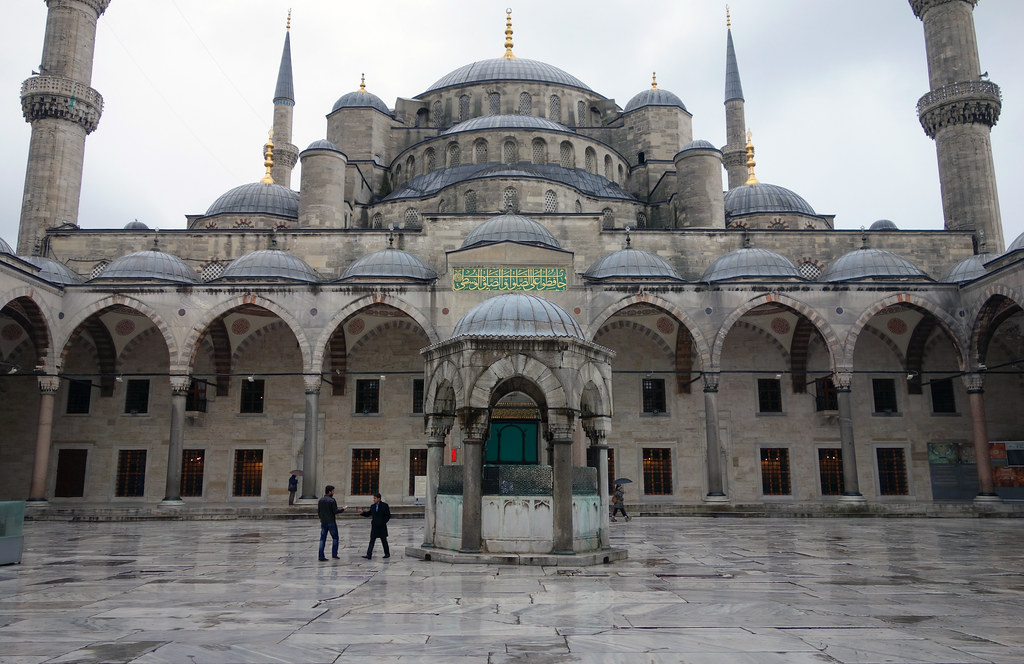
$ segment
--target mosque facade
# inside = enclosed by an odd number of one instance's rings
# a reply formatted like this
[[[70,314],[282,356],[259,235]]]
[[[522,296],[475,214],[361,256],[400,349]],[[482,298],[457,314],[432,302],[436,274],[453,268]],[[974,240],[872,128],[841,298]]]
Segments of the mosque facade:
[[[17,246],[0,243],[0,427],[0,498],[69,505],[285,504],[289,473],[301,472],[301,498],[314,498],[330,482],[344,504],[381,491],[393,505],[426,504],[430,541],[438,501],[460,483],[466,500],[484,501],[518,481],[510,466],[550,467],[556,504],[589,487],[605,509],[612,480],[629,477],[628,503],[652,511],[702,505],[790,504],[891,505],[945,501],[992,503],[1024,496],[1023,413],[1024,237],[1004,245],[989,141],[1002,104],[998,86],[981,77],[972,15],[977,0],[910,0],[925,34],[931,87],[917,103],[922,127],[936,142],[945,218],[941,231],[906,231],[883,219],[860,231],[841,230],[794,191],[758,180],[731,26],[726,32],[725,146],[692,136],[692,116],[679,96],[653,83],[621,106],[563,69],[516,54],[509,15],[503,56],[466,64],[392,107],[361,85],[327,109],[327,132],[300,151],[291,132],[294,107],[290,34],[285,35],[263,180],[232,188],[179,230],[79,228],[77,222],[85,139],[99,124],[103,98],[91,86],[92,43],[109,0],[50,0],[42,67],[22,88],[23,112],[33,130]],[[555,506],[553,550],[568,550],[574,512]],[[470,551],[481,536],[477,512],[452,536]]]

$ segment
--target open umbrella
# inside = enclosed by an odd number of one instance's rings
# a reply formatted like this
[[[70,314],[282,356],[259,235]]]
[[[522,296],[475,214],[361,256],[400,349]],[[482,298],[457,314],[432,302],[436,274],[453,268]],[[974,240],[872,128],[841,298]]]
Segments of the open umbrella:
[[[300,477],[303,476],[303,471],[299,469],[295,469],[290,472],[291,475],[298,476]]]
[[[613,484],[618,485],[620,484],[633,483],[631,479],[625,478],[619,478],[615,480],[614,479]]]

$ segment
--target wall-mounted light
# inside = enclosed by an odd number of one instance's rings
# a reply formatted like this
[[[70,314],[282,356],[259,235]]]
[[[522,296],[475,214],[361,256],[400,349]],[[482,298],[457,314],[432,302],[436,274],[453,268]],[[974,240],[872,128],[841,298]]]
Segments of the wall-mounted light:
[[[914,371],[907,372],[906,379],[909,381],[913,380],[918,376],[918,372]]]
[[[123,377],[119,375],[115,377],[115,382],[119,383],[123,382]]]
[[[253,383],[254,381],[254,377],[253,375],[249,375],[247,378],[247,380],[249,383]]]

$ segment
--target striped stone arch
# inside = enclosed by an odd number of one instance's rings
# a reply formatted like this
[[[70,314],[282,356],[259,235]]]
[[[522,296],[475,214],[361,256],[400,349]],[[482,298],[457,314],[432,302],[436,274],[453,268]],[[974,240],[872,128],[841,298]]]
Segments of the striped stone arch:
[[[163,337],[168,351],[169,366],[172,374],[177,367],[175,361],[179,354],[179,346],[177,340],[163,317],[152,308],[141,301],[122,294],[118,294],[105,297],[96,301],[79,311],[77,315],[66,322],[60,342],[62,365],[68,349],[68,343],[77,329],[85,323],[92,316],[110,307],[121,306],[132,308],[149,319]]]
[[[593,405],[597,406],[596,414],[611,416],[613,409],[610,374],[610,367],[606,367],[606,371],[601,371],[601,366],[593,362],[588,362],[580,371],[581,382],[586,393],[586,386],[592,385],[600,403]],[[583,395],[581,392],[580,398],[581,402]]]
[[[597,339],[600,335],[613,330],[625,328],[636,332],[640,335],[656,344],[663,353],[669,358],[673,357],[675,352],[673,348],[664,338],[661,334],[651,328],[636,321],[624,319],[607,323],[597,330],[594,337],[594,343],[598,343]]]
[[[315,342],[309,366],[311,371],[316,372],[321,370],[329,342],[333,335],[336,328],[354,314],[363,309],[376,304],[385,304],[398,310],[412,318],[420,327],[429,340],[429,345],[437,343],[440,339],[436,331],[430,323],[429,319],[417,308],[407,302],[388,293],[372,293],[350,303],[336,312],[323,328]]]
[[[426,381],[424,393],[424,414],[431,414],[437,412],[435,403],[438,392],[444,385],[450,385],[454,393],[456,401],[454,407],[458,409],[464,406],[464,388],[463,377],[456,366],[451,361],[445,361],[436,367]]]
[[[52,369],[54,355],[53,322],[49,317],[47,307],[42,306],[36,299],[37,289],[24,286],[20,286],[0,294],[0,309],[14,301],[23,298],[32,302],[35,306],[35,311],[26,313],[29,317],[28,324],[33,328],[24,330],[36,346],[35,350],[41,360],[47,366],[47,370]]]
[[[255,341],[266,335],[280,331],[283,328],[287,329],[287,325],[284,321],[278,320],[261,327],[247,334],[245,338],[239,343],[232,354],[230,366],[235,367],[242,356]]]
[[[141,332],[130,340],[121,351],[116,358],[116,364],[120,365],[124,358],[136,348],[149,338],[158,333],[157,329],[153,327],[149,327]]]
[[[777,337],[762,327],[740,320],[734,323],[731,328],[733,330],[743,329],[749,331],[762,338],[777,351],[787,366],[791,363],[791,355],[790,350],[779,341]]]
[[[304,370],[308,370],[310,353],[308,338],[304,330],[293,315],[284,307],[272,300],[257,294],[244,294],[219,303],[206,312],[203,318],[195,324],[188,334],[178,359],[178,366],[172,366],[172,373],[176,370],[187,373],[193,365],[195,355],[198,351],[199,342],[203,337],[207,329],[219,318],[234,309],[244,305],[253,305],[266,309],[277,316],[289,326],[299,345],[303,360]]]
[[[971,326],[969,352],[970,360],[975,364],[984,363],[988,345],[991,340],[991,331],[998,326],[998,322],[994,320],[998,310],[989,304],[997,297],[1003,297],[1013,302],[1019,307],[1024,307],[1024,297],[1017,291],[1002,284],[992,284],[978,294],[977,305],[967,310],[965,315]]]
[[[710,364],[711,354],[711,349],[697,324],[688,314],[660,296],[645,292],[642,292],[625,297],[609,306],[595,316],[593,320],[584,327],[585,338],[592,341],[608,320],[614,315],[623,309],[634,304],[642,303],[657,306],[673,317],[688,330],[693,339],[693,343],[702,367],[706,367]]]
[[[547,409],[569,407],[568,398],[563,385],[549,368],[534,358],[521,354],[517,354],[501,358],[485,369],[470,385],[468,407],[486,409],[490,407],[490,397],[497,384],[504,380],[515,377],[523,377],[535,383],[545,397]]]
[[[754,308],[766,304],[780,304],[805,317],[817,330],[825,342],[827,351],[833,360],[838,357],[841,345],[837,336],[831,326],[817,310],[803,302],[781,293],[765,293],[752,299],[735,309],[724,321],[716,336],[711,354],[710,366],[712,371],[719,371],[721,355],[725,340],[731,329],[741,317]]]
[[[428,340],[426,334],[421,327],[411,322],[403,320],[394,320],[385,322],[375,327],[363,335],[349,350],[348,355],[353,356],[364,345],[370,341],[391,331],[409,331],[420,334],[426,342]],[[423,343],[424,347],[430,344]]]
[[[957,354],[959,366],[963,370],[965,359],[964,350],[967,346],[966,342],[966,326],[958,322],[948,313],[931,301],[918,295],[912,295],[908,293],[898,293],[877,301],[864,310],[851,328],[841,346],[841,353],[837,355],[836,367],[850,368],[854,366],[853,361],[857,339],[867,326],[868,321],[885,308],[898,305],[909,305],[934,316],[949,337]]]
[[[895,343],[891,337],[874,327],[866,326],[865,332],[876,338],[891,351],[901,367],[907,367],[907,359],[900,347]]]

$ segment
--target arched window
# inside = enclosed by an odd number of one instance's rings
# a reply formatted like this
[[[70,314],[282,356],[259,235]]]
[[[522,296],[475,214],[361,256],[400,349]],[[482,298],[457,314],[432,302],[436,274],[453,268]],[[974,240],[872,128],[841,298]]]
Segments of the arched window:
[[[576,199],[574,209],[577,214],[582,213],[582,207],[581,203],[579,199]]]
[[[484,139],[480,138],[475,141],[474,146],[474,159],[476,164],[486,164],[488,160],[488,142]]]
[[[432,172],[436,167],[436,157],[434,148],[431,147],[426,150],[424,155],[425,169],[425,173]]]
[[[557,198],[556,193],[552,190],[546,190],[544,196],[544,213],[557,213]]]
[[[614,228],[614,217],[613,212],[611,208],[605,208],[601,211],[603,216],[602,221],[603,228],[608,229]]]
[[[549,110],[548,115],[550,120],[557,122],[561,122],[562,118],[561,111],[561,103],[559,95],[551,95],[549,99]]]
[[[519,212],[519,199],[517,190],[513,187],[507,187],[503,193],[503,211],[508,212]]]
[[[416,162],[414,156],[410,155],[407,159],[406,164],[406,177],[410,179],[416,176],[416,171]]]
[[[372,216],[371,228],[378,229],[383,228],[383,218],[382,214],[378,212]]]
[[[500,106],[500,94],[496,92],[491,92],[488,96],[488,106],[490,115],[497,115],[501,113]]]
[[[618,169],[618,177],[617,181],[620,186],[624,184],[624,170],[622,164],[619,164]]]
[[[226,264],[218,260],[212,260],[202,267],[200,275],[201,279],[205,282],[210,281],[219,277],[222,276]],[[94,268],[95,273],[96,268]]]
[[[559,153],[559,162],[561,167],[571,169],[575,167],[574,152],[572,144],[568,141],[564,141],[560,144]]]
[[[447,209],[447,202],[444,198],[439,201],[438,208],[438,212],[441,213],[445,213]]]
[[[605,155],[604,162],[604,177],[609,180],[612,180],[614,173],[614,169],[612,160],[610,155]]]
[[[522,92],[519,101],[519,115],[532,115],[532,96],[527,92]]]
[[[533,163],[541,165],[546,164],[548,160],[547,155],[547,145],[545,140],[541,138],[535,138],[532,143],[532,157]]]
[[[641,165],[646,163],[646,157],[645,152],[641,151],[637,153],[637,163]]]
[[[415,228],[419,227],[419,222],[420,218],[419,211],[415,208],[408,208],[405,212],[405,228]]]
[[[820,266],[810,258],[798,263],[798,270],[801,277],[810,280],[816,280],[819,276],[822,270]]]
[[[642,211],[638,211],[636,215],[637,229],[643,229],[647,227],[647,217],[646,213]]]
[[[584,101],[578,101],[577,103],[576,114],[577,124],[581,126],[586,124],[586,105]]]
[[[420,108],[417,112],[416,116],[415,125],[417,127],[423,127],[427,126],[429,114],[426,108]]]
[[[432,104],[432,118],[433,126],[437,128],[441,128],[444,120],[442,103],[439,99]]]
[[[460,122],[468,120],[470,116],[470,97],[464,94],[460,96],[459,103],[459,116]]]
[[[465,212],[470,213],[477,213],[477,193],[473,190],[468,190],[465,194]]]
[[[459,145],[454,143],[448,146],[448,164],[449,168],[454,168],[459,166],[461,162],[461,151]]]
[[[597,158],[596,153],[593,148],[588,147],[585,151],[585,170],[589,173],[596,174],[596,164]]]
[[[516,141],[509,139],[504,142],[502,152],[502,161],[506,164],[513,164],[518,162],[518,151]]]

